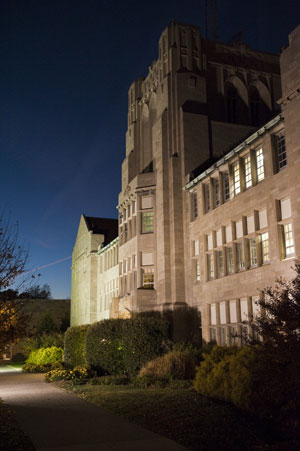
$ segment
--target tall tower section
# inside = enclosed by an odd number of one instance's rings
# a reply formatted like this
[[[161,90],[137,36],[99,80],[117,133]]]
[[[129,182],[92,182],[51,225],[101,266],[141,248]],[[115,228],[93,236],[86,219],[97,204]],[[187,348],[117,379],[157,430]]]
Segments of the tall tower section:
[[[122,189],[118,201],[119,218],[120,308],[129,312],[168,308],[189,302],[185,261],[190,255],[189,230],[184,185],[199,167],[211,162],[277,112],[276,100],[280,97],[279,57],[252,51],[241,41],[228,44],[204,40],[197,27],[174,22],[164,30],[159,40],[157,61],[153,62],[145,79],[139,78],[130,86],[128,96],[128,129],[126,135],[126,156],[122,165]]]

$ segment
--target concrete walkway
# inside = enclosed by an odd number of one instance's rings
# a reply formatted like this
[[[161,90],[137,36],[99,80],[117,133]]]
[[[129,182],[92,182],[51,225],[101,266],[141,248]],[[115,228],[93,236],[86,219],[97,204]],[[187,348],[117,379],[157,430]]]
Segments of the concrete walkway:
[[[183,451],[187,451],[184,447],[170,440],[129,422],[56,387],[43,381],[43,375],[37,374],[24,374],[12,369],[11,371],[0,371],[0,396],[15,412],[20,425],[29,436],[38,451]]]

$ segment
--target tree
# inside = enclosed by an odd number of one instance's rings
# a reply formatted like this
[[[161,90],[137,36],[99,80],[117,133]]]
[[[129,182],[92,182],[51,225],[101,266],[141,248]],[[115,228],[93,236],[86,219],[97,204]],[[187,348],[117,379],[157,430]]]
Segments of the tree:
[[[28,251],[23,248],[25,247],[18,244],[18,224],[11,224],[9,220],[5,221],[2,215],[0,218],[0,292],[9,287],[14,283],[15,279],[23,273],[28,257]]]
[[[28,316],[24,311],[22,302],[16,299],[17,290],[9,289],[14,283],[19,276],[23,274],[28,257],[28,252],[23,246],[18,244],[18,224],[12,224],[9,219],[5,220],[2,214],[0,218],[0,351],[4,349],[8,344],[15,342],[18,338],[23,337],[26,333],[26,326],[28,322]]]
[[[30,288],[23,292],[19,295],[20,298],[29,299],[50,299],[51,297],[51,289],[49,285],[45,283],[42,287],[39,285],[34,285],[30,287]]]
[[[295,357],[300,350],[300,260],[296,260],[294,268],[296,275],[290,282],[283,279],[278,279],[274,289],[270,287],[262,290],[258,303],[262,313],[252,321],[252,327],[262,339],[261,344],[265,351],[269,350],[272,354],[276,354],[277,358],[290,359]]]
[[[250,323],[261,339],[258,343],[252,343],[253,348],[257,350],[256,364],[252,365],[251,370],[256,381],[253,395],[253,404],[256,411],[264,411],[269,417],[273,417],[290,435],[300,439],[299,429],[300,407],[300,363],[299,359],[300,349],[300,259],[295,261],[295,277],[289,281],[278,279],[274,288],[267,288],[262,291],[258,303],[262,312]]]

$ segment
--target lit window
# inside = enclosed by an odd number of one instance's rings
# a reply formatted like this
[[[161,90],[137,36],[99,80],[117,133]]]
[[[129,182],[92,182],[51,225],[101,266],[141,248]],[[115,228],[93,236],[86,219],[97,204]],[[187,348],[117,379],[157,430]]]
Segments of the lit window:
[[[142,233],[146,233],[153,232],[153,212],[143,212],[142,215]]]
[[[284,240],[285,254],[285,258],[292,257],[290,256],[294,256],[295,252],[294,244],[293,235],[292,223],[288,223],[290,224],[286,224],[283,226],[284,234]]]
[[[198,217],[198,213],[197,196],[197,192],[193,192],[192,195],[192,218],[193,220],[197,218]]]
[[[148,268],[150,269],[144,269],[142,270],[143,278],[143,287],[149,289],[153,289],[154,287],[154,273],[153,268]]]
[[[224,275],[224,269],[223,252],[221,251],[217,251],[217,269],[218,277],[223,277]]]
[[[257,181],[259,182],[263,180],[264,180],[264,160],[263,149],[261,148],[256,150],[256,163],[257,177]]]
[[[238,242],[236,245],[236,251],[237,269],[239,271],[241,271],[245,269],[245,264],[244,257],[243,246],[242,242]]]
[[[207,212],[211,210],[211,202],[210,189],[210,185],[211,184],[207,183],[205,185],[204,183],[204,188],[205,206],[205,211]]]
[[[200,280],[200,262],[198,258],[196,261],[195,259],[195,278],[196,282],[199,282]]]
[[[232,247],[227,247],[226,250],[226,254],[227,272],[229,274],[233,274],[234,272],[234,264],[233,255],[233,251]]]
[[[214,279],[214,263],[213,254],[208,254],[207,257],[208,276],[208,278],[209,280]]]
[[[251,163],[250,154],[249,154],[244,158],[245,176],[245,185],[246,189],[251,187],[252,185],[252,178],[251,167]]]
[[[261,240],[262,258],[262,264],[269,263],[270,259],[269,250],[269,241],[268,232],[261,234]]]
[[[286,153],[285,136],[283,130],[282,132],[277,135],[276,136],[276,149],[277,153],[278,169],[279,171],[285,168],[287,164],[287,157]]]
[[[233,166],[233,191],[235,196],[240,193],[240,177],[239,162],[236,162]]]
[[[219,206],[220,204],[220,188],[219,179],[214,179],[214,199],[215,207]]]
[[[250,267],[258,266],[257,265],[257,251],[256,242],[256,238],[253,238],[249,239],[249,251],[250,263]]]
[[[228,171],[224,172],[223,173],[223,188],[224,198],[224,202],[228,201],[230,198],[230,190],[229,175]]]

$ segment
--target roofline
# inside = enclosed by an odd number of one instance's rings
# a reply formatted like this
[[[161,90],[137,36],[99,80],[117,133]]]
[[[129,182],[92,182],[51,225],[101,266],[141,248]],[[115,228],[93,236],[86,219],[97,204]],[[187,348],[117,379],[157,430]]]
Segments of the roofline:
[[[282,112],[270,121],[260,128],[254,133],[252,134],[241,143],[226,154],[219,160],[191,181],[184,186],[184,190],[187,191],[192,188],[216,169],[217,169],[232,158],[250,145],[254,141],[258,138],[262,136],[280,122],[284,120],[283,114]]]
[[[115,244],[119,241],[119,237],[117,235],[117,237],[105,246],[99,250],[97,252],[98,255],[102,254],[104,252],[109,248]]]

